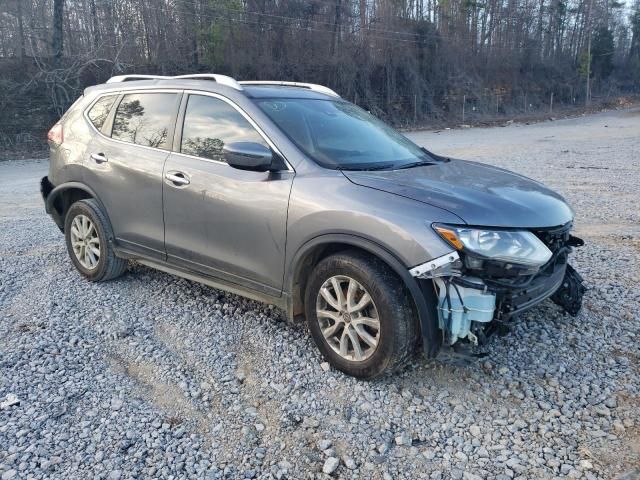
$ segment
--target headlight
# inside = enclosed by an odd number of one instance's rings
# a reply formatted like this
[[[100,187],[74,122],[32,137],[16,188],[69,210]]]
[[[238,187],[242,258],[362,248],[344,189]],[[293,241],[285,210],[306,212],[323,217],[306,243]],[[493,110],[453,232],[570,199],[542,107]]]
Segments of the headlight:
[[[460,227],[434,224],[433,227],[440,235],[444,239],[456,249],[467,251],[488,259],[535,267],[539,267],[547,263],[552,256],[552,252],[532,233],[528,231],[515,231],[489,230],[466,227]]]

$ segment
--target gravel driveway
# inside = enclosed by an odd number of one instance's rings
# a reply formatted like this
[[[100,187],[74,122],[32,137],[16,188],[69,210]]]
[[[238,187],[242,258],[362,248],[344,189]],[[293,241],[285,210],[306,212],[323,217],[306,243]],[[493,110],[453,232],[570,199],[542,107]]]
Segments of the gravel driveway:
[[[342,478],[614,478],[626,472],[640,472],[640,378],[640,109],[525,126],[412,133],[413,139],[439,153],[473,159],[505,167],[544,182],[566,196],[577,212],[577,232],[588,242],[572,260],[591,288],[578,318],[566,317],[549,300],[522,316],[508,336],[492,338],[484,360],[468,366],[419,359],[399,375],[372,382],[357,381],[325,367],[305,328],[287,325],[280,310],[133,264],[127,276],[98,286],[82,280],[68,259],[61,234],[42,209],[37,180],[48,171],[46,161],[0,163],[0,402],[0,477],[9,478],[314,478],[328,474]]]

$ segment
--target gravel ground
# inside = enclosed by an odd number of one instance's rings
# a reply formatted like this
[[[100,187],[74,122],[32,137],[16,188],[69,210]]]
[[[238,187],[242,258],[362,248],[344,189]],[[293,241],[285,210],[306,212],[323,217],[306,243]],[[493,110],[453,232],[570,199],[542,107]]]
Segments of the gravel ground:
[[[373,382],[358,381],[326,368],[304,327],[287,325],[280,310],[133,264],[126,276],[100,286],[81,280],[67,256],[61,234],[42,210],[37,181],[48,170],[46,161],[0,162],[0,426],[0,479],[18,478],[310,478],[328,475],[343,478],[499,478],[614,478],[626,472],[640,474],[640,418],[638,369],[640,332],[640,109],[526,126],[435,132],[414,132],[410,136],[437,152],[500,165],[540,180],[565,194],[577,212],[577,230],[588,242],[572,259],[591,287],[582,312],[575,318],[564,315],[549,300],[522,316],[509,336],[492,338],[483,361],[467,366],[419,359],[398,375]]]

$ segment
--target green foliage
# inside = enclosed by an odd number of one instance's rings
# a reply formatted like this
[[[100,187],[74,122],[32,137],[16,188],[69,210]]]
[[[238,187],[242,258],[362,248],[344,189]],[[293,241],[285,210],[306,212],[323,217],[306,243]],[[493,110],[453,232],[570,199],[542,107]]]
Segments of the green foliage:
[[[636,88],[640,86],[640,1],[638,1],[635,6],[635,10],[631,16],[630,20],[632,35],[632,41],[629,53],[629,59],[627,67],[628,74]]]
[[[632,35],[632,42],[630,50],[630,57],[640,57],[640,0],[636,4],[634,13],[631,15],[630,20]]]
[[[224,26],[219,23],[219,21],[211,23],[207,29],[203,39],[202,47],[205,54],[205,63],[215,68],[217,66],[223,63],[224,59],[224,43],[226,39],[226,34]]]
[[[592,42],[592,58],[591,63],[592,75],[597,78],[604,79],[610,76],[613,70],[614,43],[613,33],[607,26],[601,26],[596,32]]]
[[[567,2],[564,0],[558,0],[555,7],[556,9],[556,15],[558,19],[559,22],[564,21],[564,16],[566,15],[567,11]]]
[[[209,23],[200,37],[202,47],[205,53],[205,62],[210,66],[214,68],[221,66],[225,60],[225,56],[226,46],[230,36],[230,29],[238,24],[232,21],[238,15],[245,11],[244,5],[241,0],[210,0],[209,4],[214,13],[208,19]]]
[[[487,3],[476,0],[465,0],[466,6],[469,10],[474,8],[478,9],[482,9],[486,8],[486,4]]]
[[[590,63],[590,59],[586,51],[580,55],[578,65],[578,71],[579,75],[583,78],[586,77],[589,70]],[[594,76],[592,70],[590,76]]]

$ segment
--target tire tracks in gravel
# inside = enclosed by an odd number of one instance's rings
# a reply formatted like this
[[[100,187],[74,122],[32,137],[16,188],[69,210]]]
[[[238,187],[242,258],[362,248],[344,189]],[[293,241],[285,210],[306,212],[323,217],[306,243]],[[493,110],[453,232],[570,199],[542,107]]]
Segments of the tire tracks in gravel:
[[[250,443],[261,444],[262,439],[268,440],[277,437],[282,428],[282,423],[277,414],[280,408],[279,404],[274,400],[263,401],[261,393],[263,389],[256,374],[259,370],[260,356],[257,352],[258,346],[253,343],[253,339],[241,334],[226,346],[225,356],[232,357],[236,366],[233,380],[229,380],[229,372],[222,375],[208,366],[208,352],[219,350],[220,345],[211,345],[211,343],[195,352],[188,345],[195,345],[197,341],[214,343],[214,339],[203,339],[196,330],[164,322],[155,325],[156,338],[167,348],[174,353],[193,374],[211,385],[211,391],[214,392],[208,411],[220,421],[224,421],[227,428]],[[220,401],[220,397],[217,393],[224,389],[223,384],[233,383],[238,391],[235,395],[239,402],[233,408],[239,412],[245,412],[245,416],[230,416]],[[222,454],[227,458],[234,458],[235,452],[223,447]],[[222,322],[227,320],[219,316],[203,320],[205,321]],[[254,431],[257,423],[265,428],[260,432]],[[229,418],[236,418],[235,422],[229,422]],[[264,459],[269,460],[268,454]]]
[[[202,346],[197,352],[187,345],[199,339],[203,344],[208,339],[200,337],[196,331],[168,321],[156,321],[151,325],[152,335],[138,343],[140,338],[127,336],[110,340],[106,346],[112,368],[130,377],[138,386],[140,395],[166,414],[168,421],[175,422],[179,419],[193,432],[202,437],[204,443],[213,452],[216,460],[231,462],[237,455],[231,444],[215,442],[215,434],[223,422],[226,430],[249,442],[257,443],[253,429],[241,415],[230,415],[228,410],[243,411],[249,407],[242,399],[243,395],[252,396],[246,392],[252,383],[239,383],[226,372],[218,372],[208,366],[207,359],[209,352],[221,350],[219,345]],[[273,423],[270,419],[269,409],[262,409],[255,415],[265,426],[264,434],[268,435]],[[241,401],[231,406],[223,404],[221,400],[231,390],[237,390],[236,397]],[[180,371],[188,386],[187,390],[172,377],[174,371]],[[155,357],[149,360],[138,352],[152,345]],[[204,386],[207,391],[198,392],[195,399],[188,394]],[[202,321],[222,321],[222,318],[206,318]],[[225,356],[237,354],[230,350],[220,353]],[[129,341],[135,338],[136,345],[133,349]],[[162,363],[156,360],[162,356]]]
[[[282,405],[287,395],[296,395],[296,386],[292,379],[285,378],[283,384],[267,383],[260,373],[265,366],[265,346],[256,340],[254,336],[244,335],[244,328],[238,328],[239,334],[235,335],[226,342],[217,342],[215,334],[204,337],[198,329],[176,322],[161,321],[153,324],[153,339],[174,363],[188,373],[192,383],[205,382],[209,384],[211,393],[210,402],[203,407],[200,403],[196,406],[184,399],[183,391],[174,383],[170,390],[171,401],[157,400],[156,395],[166,395],[166,386],[158,377],[159,365],[143,364],[138,360],[127,360],[127,369],[135,376],[140,369],[146,373],[141,379],[151,394],[148,398],[159,407],[176,411],[174,403],[190,405],[182,411],[190,419],[189,410],[196,410],[194,429],[206,438],[214,432],[217,424],[224,422],[227,432],[254,448],[264,447],[264,462],[278,463],[279,454],[299,450],[300,454],[316,464],[320,459],[313,446],[323,435],[316,431],[317,425],[308,419],[304,421],[283,411]],[[230,462],[237,459],[237,451],[222,443],[219,447],[219,458]],[[201,322],[215,322],[207,327],[216,331],[216,323],[233,321],[214,310],[214,314],[200,319]],[[217,372],[213,366],[217,357],[225,357],[225,363],[231,362],[234,366],[233,371]],[[348,402],[337,394],[332,397],[336,408],[342,411]],[[230,392],[234,392],[235,401],[233,405],[225,405],[219,400]],[[245,322],[258,321],[250,312],[237,312],[233,315],[242,315]],[[337,441],[340,451],[347,451],[347,444]],[[335,423],[339,423],[338,419],[323,426],[328,429]],[[199,344],[200,349],[194,350],[193,346]],[[260,425],[261,431],[257,430],[256,425]]]

